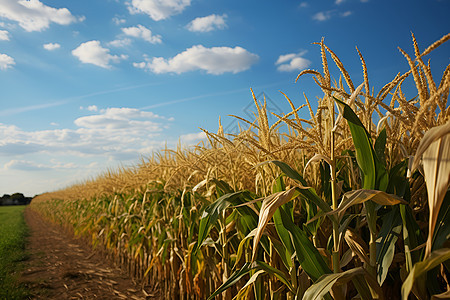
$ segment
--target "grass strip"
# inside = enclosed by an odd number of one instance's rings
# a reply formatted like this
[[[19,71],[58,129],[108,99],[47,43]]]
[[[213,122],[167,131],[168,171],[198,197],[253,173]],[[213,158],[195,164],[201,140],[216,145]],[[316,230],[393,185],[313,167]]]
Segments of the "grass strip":
[[[26,238],[28,234],[28,228],[25,222],[23,213],[26,206],[0,206],[0,299],[24,299],[27,295],[26,289],[17,282],[17,280],[21,270],[21,262],[26,259],[27,255],[25,251]]]

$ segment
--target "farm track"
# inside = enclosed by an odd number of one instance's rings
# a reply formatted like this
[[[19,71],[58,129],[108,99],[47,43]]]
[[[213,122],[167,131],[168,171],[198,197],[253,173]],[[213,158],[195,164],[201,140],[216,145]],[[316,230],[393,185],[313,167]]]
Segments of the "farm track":
[[[145,295],[138,285],[120,269],[109,264],[107,260],[89,247],[81,239],[76,239],[61,228],[42,219],[38,214],[27,207],[24,214],[26,222],[30,229],[29,242],[27,248],[30,257],[26,262],[20,281],[30,290],[31,299],[157,299],[152,295]]]

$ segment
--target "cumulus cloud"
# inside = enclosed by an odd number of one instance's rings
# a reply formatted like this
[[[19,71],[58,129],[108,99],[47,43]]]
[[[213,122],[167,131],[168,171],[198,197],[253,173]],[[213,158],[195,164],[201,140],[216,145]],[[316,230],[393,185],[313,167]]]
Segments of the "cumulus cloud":
[[[166,19],[171,16],[181,13],[185,8],[191,4],[191,0],[169,0],[171,1],[163,0],[133,0],[127,3],[129,11],[133,14],[140,13],[144,13],[150,16],[153,20],[158,21]]]
[[[13,68],[11,67],[15,65],[15,60],[11,57],[5,54],[1,54],[0,52],[0,70],[6,70],[9,68]]]
[[[132,40],[128,38],[125,38],[121,39],[117,39],[112,41],[107,44],[114,47],[125,47],[131,44]]]
[[[130,108],[109,108],[101,111],[100,114],[89,116],[81,117],[75,120],[74,122],[77,126],[86,128],[97,129],[113,129],[126,130],[131,129],[136,130],[138,129],[156,131],[160,130],[159,124],[150,120],[156,119],[160,119],[161,117],[151,112],[139,111],[141,110]],[[96,110],[91,105],[92,111]]]
[[[55,169],[73,169],[77,166],[73,163],[62,163],[52,159],[51,164],[45,165],[46,164],[37,163],[33,161],[21,160],[17,160],[15,159],[10,161],[4,165],[4,169],[10,171],[10,170],[27,171],[41,171]]]
[[[28,32],[35,31],[41,31],[49,28],[51,22],[62,25],[68,25],[74,22],[84,20],[84,16],[78,18],[72,15],[70,11],[66,8],[55,8],[48,6],[37,0],[2,0],[0,8],[0,16],[10,20],[18,22],[20,26]]]
[[[113,21],[116,25],[120,25],[126,23],[126,20],[124,19],[122,19],[118,17],[115,17],[112,19]]]
[[[110,50],[102,47],[99,41],[93,40],[94,41],[89,41],[82,44],[72,51],[72,54],[78,58],[82,63],[92,64],[104,68],[111,68],[111,63],[118,63],[122,59],[128,58],[124,55],[119,56],[109,54]]]
[[[227,16],[226,14],[220,16],[220,15],[213,14],[205,17],[199,17],[193,20],[187,25],[187,29],[190,31],[195,32],[207,32],[212,31],[216,29],[224,29],[226,28],[226,24],[225,20]]]
[[[0,42],[1,40],[5,41],[9,41],[9,32],[5,30],[0,30]]]
[[[320,21],[320,22],[328,20],[332,17],[332,11],[322,11],[313,15],[313,20]]]
[[[19,160],[12,160],[10,161],[4,165],[4,169],[7,170],[11,170],[30,171],[35,171],[46,170],[51,169],[46,166],[31,161]]]
[[[297,71],[302,70],[307,68],[311,65],[311,61],[302,57],[306,54],[306,50],[302,52],[298,53],[293,53],[282,55],[281,54],[275,64],[277,67],[278,65],[277,70],[283,72]]]
[[[56,43],[48,43],[46,44],[45,45],[44,43],[43,48],[50,51],[58,49],[61,47],[60,44]]]
[[[198,133],[193,133],[182,135],[180,137],[180,141],[184,144],[192,144],[201,140],[206,139],[206,135],[203,131]]]
[[[57,129],[34,131],[25,131],[15,126],[0,124],[0,156],[9,157],[15,160],[22,160],[21,155],[31,155],[43,153],[51,153],[55,155],[71,155],[84,157],[89,156],[95,157],[99,156],[119,160],[137,159],[140,154],[148,154],[149,150],[164,146],[164,142],[154,140],[171,124],[172,119],[149,112],[133,108],[111,108],[96,110],[94,106],[90,106],[91,115],[83,116],[74,120],[75,129]]]
[[[351,15],[352,13],[352,11],[346,11],[341,13],[341,17],[347,17]]]
[[[198,70],[203,70],[210,74],[218,75],[227,72],[237,73],[246,70],[259,59],[258,55],[251,53],[245,49],[240,47],[217,47],[207,48],[201,45],[196,45],[182,52],[171,58],[167,59],[160,57],[147,58],[145,62],[132,64],[138,68],[147,69],[155,73],[175,73],[180,74],[186,72]]]
[[[341,4],[345,2],[345,0],[336,0],[335,3],[337,5]]]
[[[140,38],[144,39],[144,40],[153,44],[161,43],[161,36],[159,35],[153,35],[152,31],[144,26],[142,25],[138,25],[133,27],[122,28],[123,33],[129,36]]]

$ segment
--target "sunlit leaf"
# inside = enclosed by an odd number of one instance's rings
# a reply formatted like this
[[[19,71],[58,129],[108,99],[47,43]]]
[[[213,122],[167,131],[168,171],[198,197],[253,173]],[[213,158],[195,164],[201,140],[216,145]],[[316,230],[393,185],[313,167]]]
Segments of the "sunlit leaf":
[[[356,277],[370,276],[361,266],[357,268],[351,269],[344,272],[324,275],[306,291],[303,297],[303,300],[322,300],[327,293],[331,292],[332,288],[336,285],[341,285],[345,284],[349,281]]]
[[[420,158],[422,161],[428,196],[429,216],[429,229],[426,250],[426,256],[432,251],[432,241],[440,208],[450,184],[450,121],[446,124],[433,128],[426,132],[416,152],[412,168],[413,172],[417,168]]]
[[[282,205],[290,201],[290,200],[298,195],[298,192],[296,192],[296,188],[291,188],[290,190],[276,193],[269,196],[264,199],[261,206],[258,224],[253,244],[253,250],[252,261],[254,261],[256,257],[257,247],[258,245],[264,230],[267,224],[274,214],[277,209]]]
[[[429,271],[433,269],[442,263],[450,259],[450,248],[442,248],[432,252],[429,257],[422,261],[415,264],[412,269],[405,281],[403,283],[401,291],[403,300],[407,300],[410,293],[413,288],[416,279],[425,274]]]
[[[346,230],[344,238],[345,240],[352,251],[355,254],[359,257],[361,261],[367,264],[370,264],[369,259],[367,255],[367,245],[365,245],[364,241],[359,237],[352,231],[350,230]]]

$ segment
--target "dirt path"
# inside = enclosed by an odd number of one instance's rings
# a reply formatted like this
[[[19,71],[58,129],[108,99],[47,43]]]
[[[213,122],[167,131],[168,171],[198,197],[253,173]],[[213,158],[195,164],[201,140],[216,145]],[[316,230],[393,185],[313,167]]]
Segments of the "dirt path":
[[[25,211],[25,219],[30,229],[30,235],[28,249],[31,258],[25,262],[25,268],[21,280],[31,291],[33,299],[155,299],[152,295],[146,296],[134,282],[119,269],[112,266],[102,257],[84,245],[81,241],[66,233],[57,226],[44,221],[39,215],[27,207]]]

